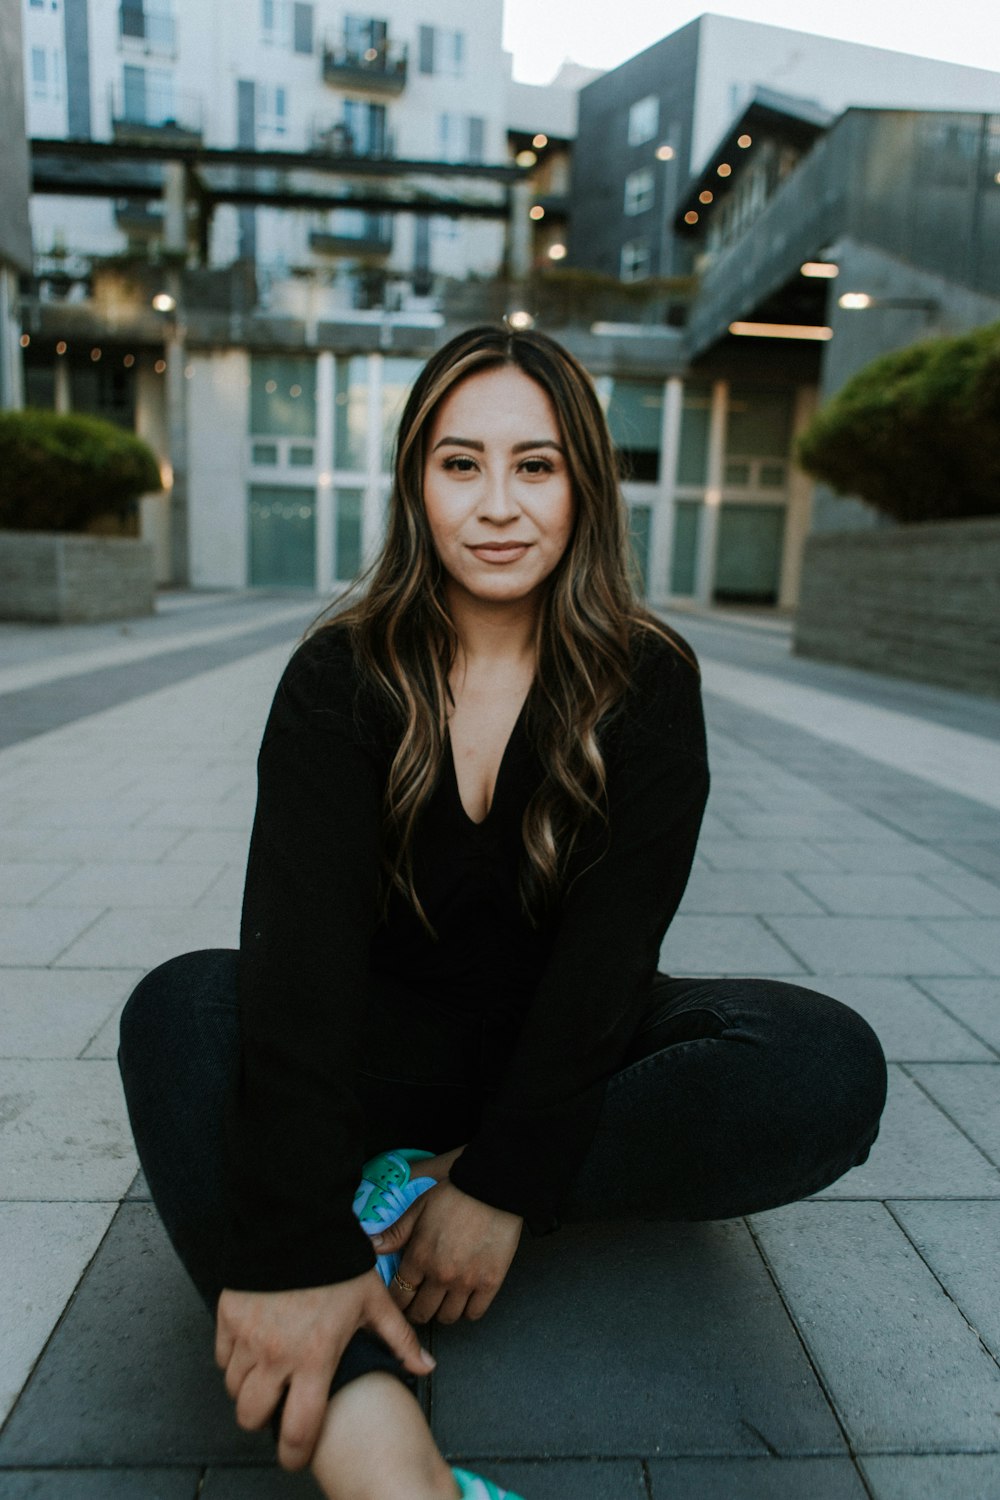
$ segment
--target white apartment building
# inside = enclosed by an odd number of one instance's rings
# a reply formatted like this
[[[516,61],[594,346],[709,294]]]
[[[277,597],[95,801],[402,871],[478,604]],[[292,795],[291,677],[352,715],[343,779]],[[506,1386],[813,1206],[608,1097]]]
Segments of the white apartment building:
[[[376,12],[324,0],[22,0],[29,137],[135,140],[152,131],[192,137],[209,146],[328,152],[333,157],[496,163],[506,158],[508,61],[501,49],[502,0],[478,0],[474,11],[458,0],[380,0]],[[437,275],[494,274],[504,254],[502,223],[339,209],[318,212],[222,207],[214,212],[209,262],[225,266],[240,257],[255,260],[262,285],[279,311],[302,290],[290,273],[311,267],[333,306],[344,301],[344,273],[353,258],[391,273],[405,294]],[[158,204],[37,196],[31,208],[37,254],[109,256],[158,231]]]

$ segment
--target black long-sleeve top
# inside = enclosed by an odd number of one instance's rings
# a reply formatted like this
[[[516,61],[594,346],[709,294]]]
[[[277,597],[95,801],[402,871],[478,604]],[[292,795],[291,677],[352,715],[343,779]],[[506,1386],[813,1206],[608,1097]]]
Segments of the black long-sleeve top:
[[[487,820],[475,825],[462,808],[450,747],[418,830],[414,863],[415,887],[437,937],[430,937],[407,902],[394,893],[384,917],[379,902],[381,801],[394,747],[390,716],[360,680],[346,629],[335,625],[310,637],[295,653],[277,689],[258,759],[258,796],[243,905],[240,974],[241,1061],[227,1122],[229,1233],[224,1262],[225,1285],[266,1291],[331,1283],[361,1274],[373,1264],[373,1252],[350,1207],[363,1162],[363,1122],[356,1089],[370,991],[376,983],[399,983],[415,999],[446,1000],[452,1011],[500,1015],[514,1041],[478,1131],[450,1171],[455,1186],[487,1203],[521,1215],[536,1231],[556,1227],[560,1201],[592,1140],[607,1079],[620,1062],[645,1006],[663,937],[686,885],[707,793],[708,775],[698,673],[675,645],[649,632],[636,632],[630,693],[599,735],[607,767],[608,827],[585,832],[556,910],[537,927],[526,920],[517,893],[522,814],[545,772],[531,740],[531,694],[507,744]]]

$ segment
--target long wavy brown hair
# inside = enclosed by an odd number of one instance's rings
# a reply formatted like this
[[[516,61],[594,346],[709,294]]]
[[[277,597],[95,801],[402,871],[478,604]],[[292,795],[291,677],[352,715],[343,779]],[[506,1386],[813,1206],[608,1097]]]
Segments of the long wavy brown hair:
[[[431,357],[412,388],[398,428],[387,532],[381,554],[359,581],[363,594],[320,626],[348,627],[360,671],[397,717],[401,733],[384,792],[383,825],[386,893],[397,887],[431,930],[414,888],[412,855],[415,831],[440,773],[448,724],[449,678],[460,645],[444,594],[445,573],[434,546],[422,499],[426,443],[440,402],[464,379],[502,365],[516,366],[547,393],[557,417],[576,505],[572,538],[547,583],[537,626],[535,679],[529,696],[526,724],[546,774],[524,812],[520,897],[526,916],[536,925],[554,904],[585,823],[594,815],[606,821],[606,772],[597,727],[622,702],[629,684],[631,655],[637,628],[672,637],[635,598],[630,576],[627,521],[610,435],[589,374],[567,350],[542,333],[489,325],[464,331]]]

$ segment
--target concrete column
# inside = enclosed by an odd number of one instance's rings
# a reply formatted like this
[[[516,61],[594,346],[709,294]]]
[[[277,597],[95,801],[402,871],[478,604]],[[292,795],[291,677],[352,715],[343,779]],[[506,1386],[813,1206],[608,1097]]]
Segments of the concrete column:
[[[173,482],[170,498],[170,540],[171,576],[174,586],[183,587],[190,583],[191,573],[188,491],[187,351],[182,296],[181,276],[177,270],[169,270],[166,277],[167,290],[175,300],[175,310],[168,318],[165,341],[167,414],[167,425],[170,460],[173,472]]]
[[[21,409],[24,399],[22,355],[19,339],[21,331],[18,312],[17,281],[13,271],[7,266],[0,268],[0,409]]]
[[[362,522],[362,566],[366,567],[376,554],[381,543],[383,527],[383,516],[381,483],[382,398],[383,355],[373,353],[369,358],[367,396],[367,460]]]
[[[810,526],[814,480],[790,460],[789,471],[788,496],[778,602],[781,607],[792,608],[798,604],[804,545]],[[793,411],[792,447],[814,414],[818,403],[818,391],[811,387],[797,387]]]
[[[696,596],[700,604],[711,604],[714,587],[725,456],[729,385],[727,381],[716,381],[713,385],[710,420],[707,483],[699,533],[698,554],[696,570]]]
[[[334,356],[329,350],[318,354],[316,377],[316,465],[317,472],[316,507],[316,588],[322,594],[331,594],[334,580],[335,501],[332,478],[333,461],[335,396]]]
[[[67,414],[71,412],[72,408],[70,374],[69,364],[65,356],[57,356],[54,368],[54,410],[60,414]]]
[[[164,248],[172,254],[187,255],[187,188],[186,171],[183,163],[170,161],[165,164],[163,197],[164,205]]]
[[[659,492],[653,514],[648,583],[649,602],[654,605],[664,605],[670,596],[673,544],[675,525],[676,481],[679,458],[680,429],[683,397],[683,380],[672,376],[666,383],[661,424],[661,451]]]
[[[534,189],[528,180],[520,180],[511,185],[509,197],[509,217],[507,227],[507,262],[509,279],[513,282],[527,280],[532,268],[532,222],[529,215]]]

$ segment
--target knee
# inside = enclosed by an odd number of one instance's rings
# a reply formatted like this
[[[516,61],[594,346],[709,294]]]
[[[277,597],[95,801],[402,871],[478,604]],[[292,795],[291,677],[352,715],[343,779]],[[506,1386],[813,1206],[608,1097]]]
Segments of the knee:
[[[212,949],[184,954],[166,961],[146,974],[127,1000],[122,1012],[119,1030],[119,1064],[123,1073],[151,1058],[171,1054],[198,1025],[198,1014],[208,1001],[214,1008],[231,1009],[235,1015],[237,954],[235,950]]]

